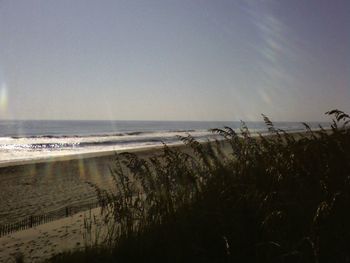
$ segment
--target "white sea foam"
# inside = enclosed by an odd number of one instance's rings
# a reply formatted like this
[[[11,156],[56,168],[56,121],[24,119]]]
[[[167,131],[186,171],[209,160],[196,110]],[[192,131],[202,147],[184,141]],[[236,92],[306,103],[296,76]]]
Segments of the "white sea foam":
[[[211,137],[214,135],[206,130],[197,130],[199,131],[187,132],[165,132],[139,133],[134,135],[85,136],[44,137],[40,136],[36,137],[24,137],[18,138],[4,137],[0,137],[0,163],[6,163],[10,161],[22,161],[72,155],[80,154],[116,151],[147,147],[157,146],[162,145],[162,141],[168,144],[175,144],[180,142],[179,136],[187,136],[188,134],[200,140]]]
[[[40,121],[0,121],[0,164],[16,161],[21,161],[71,155],[90,153],[96,153],[131,149],[156,146],[160,146],[163,142],[167,144],[173,144],[180,143],[178,136],[186,136],[190,134],[198,140],[212,139],[214,135],[208,129],[228,126],[239,132],[240,122],[171,122],[149,121]],[[288,131],[299,131],[304,129],[303,125],[299,123],[284,122],[276,123],[276,128],[280,128]],[[249,122],[247,124],[251,132],[266,132],[266,125],[262,122]],[[316,122],[311,128],[318,128]]]

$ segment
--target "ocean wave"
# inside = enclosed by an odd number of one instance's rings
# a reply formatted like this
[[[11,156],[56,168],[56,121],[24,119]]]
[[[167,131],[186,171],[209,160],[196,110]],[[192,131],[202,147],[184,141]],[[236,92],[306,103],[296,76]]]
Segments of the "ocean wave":
[[[209,125],[204,125],[207,127],[194,128],[198,123],[195,123],[190,127],[184,125],[172,128],[166,128],[158,130],[150,124],[142,130],[137,129],[133,130],[125,127],[125,130],[120,130],[112,132],[104,131],[96,134],[90,130],[90,134],[83,134],[83,129],[75,130],[76,134],[70,135],[66,133],[70,128],[70,122],[66,129],[62,129],[60,134],[54,134],[56,131],[53,126],[49,131],[34,135],[16,135],[15,133],[9,134],[5,132],[0,137],[0,163],[5,163],[12,160],[28,160],[75,154],[81,154],[97,152],[104,152],[133,149],[146,147],[161,146],[163,142],[169,145],[182,143],[179,136],[186,136],[189,134],[199,141],[210,140],[220,138],[218,135],[210,131]],[[306,130],[300,123],[276,123],[276,129],[283,129],[290,132],[296,132]],[[268,132],[264,123],[247,123],[252,134],[260,133],[264,134]],[[232,128],[239,134],[240,132],[239,123]],[[220,124],[212,124],[212,127],[220,127]],[[228,126],[222,124],[221,127]],[[313,125],[312,128],[317,128]]]
[[[199,130],[189,129],[187,130],[176,130],[154,131],[137,131],[118,133],[113,133],[95,134],[73,135],[53,135],[49,134],[35,135],[18,135],[7,137],[2,137],[1,139],[5,138],[16,139],[25,139],[23,138],[32,139],[50,139],[71,138],[79,138],[100,137],[113,137],[130,136],[134,136],[147,134],[164,133],[187,133],[196,132]]]
[[[104,136],[62,136],[58,137],[52,136],[36,136],[15,138],[13,137],[4,137],[0,138],[0,149],[5,150],[39,150],[43,149],[48,150],[75,149],[80,148],[91,148],[97,146],[123,146],[131,144],[157,143],[170,143],[180,141],[179,136],[184,136],[192,132],[192,136],[196,138],[200,138],[214,136],[211,132],[208,131],[182,130],[177,131],[155,132],[130,132],[121,134],[117,134]]]

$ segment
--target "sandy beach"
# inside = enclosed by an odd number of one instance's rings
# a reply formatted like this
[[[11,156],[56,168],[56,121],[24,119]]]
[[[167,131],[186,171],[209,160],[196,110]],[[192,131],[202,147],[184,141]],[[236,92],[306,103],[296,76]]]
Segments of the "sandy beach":
[[[115,157],[115,152],[106,152],[104,153],[91,153],[84,155],[69,156],[25,162],[14,162],[10,166],[0,167],[1,182],[0,187],[0,225],[17,222],[22,219],[31,216],[47,214],[68,207],[77,207],[97,202],[95,190],[86,183],[90,182],[108,190],[111,186],[110,168]],[[12,262],[18,253],[22,253],[27,262],[33,262],[48,258],[57,253],[85,245],[84,232],[84,218],[91,217],[90,211],[94,218],[99,218],[99,207],[91,210],[76,213],[35,227],[11,233],[0,237],[0,262]],[[134,153],[143,158],[147,158],[161,154],[162,146],[149,148],[133,149],[128,151]],[[184,145],[173,146],[186,151]]]
[[[77,207],[97,202],[95,190],[86,183],[90,182],[109,190],[111,183],[110,168],[115,157],[115,152],[106,152],[104,153],[91,153],[84,155],[67,156],[51,159],[45,159],[28,162],[19,162],[0,168],[1,183],[0,188],[0,225],[12,223],[32,215],[42,215],[68,207]],[[11,233],[0,237],[0,262],[15,262],[16,255],[23,255],[26,262],[36,262],[52,256],[63,251],[86,246],[86,242],[94,241],[94,237],[86,235],[86,222],[92,222],[92,218],[98,223],[100,219],[100,207],[72,214],[48,223],[42,224],[32,228]],[[162,147],[147,148],[128,150],[143,158],[147,158],[161,154]],[[184,145],[172,146],[187,151]],[[228,144],[224,144],[224,151],[231,149]],[[96,225],[94,225],[92,232],[96,231]],[[293,134],[298,138],[299,134]]]
[[[0,239],[0,262],[16,262],[16,258],[23,257],[24,262],[41,262],[63,251],[74,249],[83,248],[87,245],[93,244],[96,240],[96,234],[104,229],[99,227],[100,225],[100,209],[97,208],[90,211],[81,212],[69,217],[58,220],[25,230],[16,232],[2,237]],[[91,223],[91,229],[86,229],[86,223]]]
[[[0,176],[1,180],[0,189],[0,224],[5,224],[15,222],[31,215],[39,215],[48,213],[65,207],[82,205],[96,202],[96,198],[94,190],[86,183],[89,182],[96,184],[101,187],[108,188],[111,179],[109,169],[113,162],[115,152],[109,152],[105,153],[92,153],[84,155],[69,156],[26,163],[21,162],[13,163],[9,166],[0,168]],[[144,157],[156,154],[159,148],[148,148],[129,151]]]
[[[99,153],[44,160],[38,162],[20,163],[13,163],[9,166],[0,168],[0,176],[1,180],[0,189],[0,225],[13,223],[32,215],[42,215],[67,207],[73,206],[77,207],[96,202],[97,198],[93,189],[85,182],[91,182],[106,189],[110,187],[111,178],[109,169],[113,162],[115,152]],[[71,249],[84,245],[84,218],[91,216],[90,211],[98,219],[100,208],[74,214],[45,224],[41,224],[35,227],[11,233],[0,237],[0,262],[13,262],[17,254],[22,253],[27,262],[34,262],[47,258],[64,250]],[[130,150],[141,157],[146,158],[160,153],[160,147]]]

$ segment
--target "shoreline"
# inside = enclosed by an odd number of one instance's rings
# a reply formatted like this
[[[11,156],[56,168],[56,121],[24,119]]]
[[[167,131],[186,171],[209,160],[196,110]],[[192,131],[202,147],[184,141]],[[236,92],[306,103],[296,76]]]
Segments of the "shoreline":
[[[137,153],[142,152],[146,152],[161,149],[164,145],[147,146],[135,148],[115,150],[101,151],[94,152],[78,153],[74,153],[65,155],[61,155],[45,157],[41,157],[32,159],[12,160],[1,162],[0,160],[0,169],[2,168],[18,166],[32,165],[39,164],[48,163],[61,162],[78,160],[85,159],[104,157],[108,156],[112,156],[117,153],[128,152]],[[179,143],[180,144],[174,144],[170,147],[176,146],[180,146],[183,144]]]
[[[48,163],[62,162],[69,161],[86,159],[103,157],[112,156],[118,153],[128,152],[137,154],[161,149],[165,146],[161,145],[153,145],[151,146],[143,146],[137,147],[112,150],[101,151],[78,153],[73,153],[64,155],[60,155],[34,158],[32,159],[18,159],[3,161],[3,163],[0,159],[0,169],[8,167],[21,166]],[[170,147],[182,147],[185,145],[181,142],[175,142],[177,143],[167,144]],[[306,129],[301,131],[294,131],[286,132],[289,134],[294,134],[294,135],[306,133]],[[266,136],[274,136],[273,134],[265,133],[261,133],[261,135]],[[252,133],[251,136],[256,137],[259,135],[256,133]],[[317,131],[320,129],[313,129],[313,131]],[[200,143],[206,143],[205,141]]]
[[[125,152],[133,153],[142,158],[149,158],[161,154],[164,145],[155,146],[129,149],[124,149],[115,151],[95,152],[48,158],[20,161],[16,161],[4,164],[0,164],[0,177],[2,181],[0,188],[0,224],[7,224],[11,222],[18,222],[30,216],[36,216],[50,213],[66,207],[84,205],[96,202],[96,194],[91,184],[107,190],[114,186],[112,179],[110,167],[114,166],[115,154]],[[179,149],[188,150],[186,144],[181,143],[169,145],[169,147]],[[229,144],[223,144],[225,148],[230,151]],[[300,132],[295,133],[296,138]]]
[[[113,162],[113,157],[116,152],[133,152],[141,158],[146,158],[159,154],[163,147],[163,145],[131,149],[125,149],[117,151],[98,152],[38,160],[31,160],[27,162],[16,162],[16,165],[0,167],[0,176],[2,180],[0,187],[0,225],[25,217],[57,210],[57,208],[74,204],[80,205],[96,198],[94,190],[88,187],[86,182],[92,182],[103,188],[112,186],[109,170],[110,166]],[[58,218],[48,223],[41,224],[29,229],[16,231],[0,237],[0,244],[4,245],[5,249],[0,251],[0,260],[14,257],[19,251],[34,260],[43,256],[58,253],[63,250],[77,247],[83,243],[82,236],[84,232],[84,218],[88,210],[65,217]],[[26,250],[25,246],[31,247],[36,241],[38,240],[36,253],[31,249]],[[182,149],[186,147],[182,142],[178,144],[168,146]],[[49,252],[48,246],[56,248]],[[301,132],[297,132],[293,135],[297,137]],[[92,211],[98,211],[98,207]],[[67,246],[63,245],[67,241]]]

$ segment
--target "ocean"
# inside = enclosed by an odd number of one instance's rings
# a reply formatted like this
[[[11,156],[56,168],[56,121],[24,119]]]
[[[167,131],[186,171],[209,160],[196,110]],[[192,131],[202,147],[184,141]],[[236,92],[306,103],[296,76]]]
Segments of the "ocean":
[[[164,143],[171,145],[180,143],[179,136],[186,136],[190,134],[199,141],[216,139],[218,137],[209,130],[213,128],[221,128],[228,126],[238,131],[241,126],[241,122],[174,121],[80,121],[28,121],[10,121],[0,121],[0,164],[8,162],[48,158],[52,157],[97,152],[133,149],[147,147],[158,146]],[[301,123],[294,122],[275,122],[276,128],[291,132],[306,130]],[[266,126],[263,122],[246,122],[247,125],[253,133],[259,132],[263,133],[267,131]],[[319,123],[308,123],[312,128],[317,130]],[[326,122],[320,124],[326,126]]]

